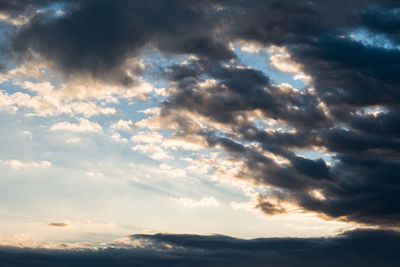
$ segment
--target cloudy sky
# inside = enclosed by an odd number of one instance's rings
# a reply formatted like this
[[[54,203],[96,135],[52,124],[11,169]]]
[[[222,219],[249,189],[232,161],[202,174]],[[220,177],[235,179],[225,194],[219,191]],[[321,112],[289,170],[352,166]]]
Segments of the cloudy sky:
[[[300,259],[312,255],[316,266],[331,255],[339,255],[352,266],[364,259],[374,266],[395,266],[400,260],[395,250],[400,248],[400,4],[397,0],[286,1],[264,0],[117,0],[0,0],[0,261],[23,265],[36,256],[38,266],[55,266],[55,262],[68,266],[95,262],[99,267],[106,260],[120,259],[120,263],[148,261],[148,265],[178,264],[193,265],[244,265],[244,258],[253,258],[252,265],[262,265],[267,261],[279,266],[291,266]],[[324,263],[336,266],[340,258],[335,257]]]

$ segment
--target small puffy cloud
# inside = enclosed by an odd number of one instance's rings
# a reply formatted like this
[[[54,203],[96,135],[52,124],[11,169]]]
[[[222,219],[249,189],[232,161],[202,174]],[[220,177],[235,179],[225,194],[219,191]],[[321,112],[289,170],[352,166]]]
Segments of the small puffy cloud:
[[[252,42],[245,42],[243,41],[238,43],[241,51],[253,54],[257,54],[261,52],[263,49],[264,48],[260,45]]]
[[[67,122],[62,122],[56,123],[50,127],[49,131],[63,131],[78,132],[82,132],[95,133],[102,132],[102,127],[98,124],[94,122],[92,122],[84,118],[79,118],[79,124],[75,124]]]
[[[140,113],[142,113],[148,115],[153,115],[160,114],[161,110],[161,108],[159,107],[151,107],[153,108],[149,108],[142,110],[137,111]]]
[[[199,200],[195,200],[188,198],[181,197],[179,198],[171,198],[171,200],[175,201],[182,205],[190,207],[203,207],[207,208],[214,207],[218,207],[221,205],[219,201],[218,201],[214,198],[210,196],[206,197],[204,197]]]
[[[18,160],[13,159],[11,160],[0,160],[0,164],[1,163],[6,166],[7,166],[16,170],[20,170],[26,168],[30,168],[45,169],[51,167],[52,163],[48,161],[44,161],[34,162],[36,161],[28,162],[22,162]]]
[[[186,150],[199,150],[203,149],[207,147],[207,143],[204,137],[202,136],[197,136],[193,135],[191,136],[184,136],[186,137],[180,136],[174,136],[165,140],[162,145],[169,148],[174,149],[180,148]]]
[[[23,93],[19,92],[12,94],[11,95],[3,91],[0,91],[0,110],[9,112],[10,113],[14,113],[18,110],[18,106],[25,105],[23,104],[30,100],[30,95]]]
[[[206,141],[204,137],[198,136],[192,135],[194,136],[184,136],[186,137],[178,136],[174,136],[166,138],[158,132],[154,131],[141,131],[135,135],[130,138],[131,141],[136,143],[153,144],[157,144],[165,148],[171,149],[175,150],[179,148],[186,150],[198,150],[202,149],[206,147]]]
[[[130,120],[127,121],[123,120],[119,120],[119,121],[112,124],[111,124],[109,128],[113,130],[119,130],[130,131],[133,125],[133,122]]]
[[[112,115],[117,113],[116,109],[109,107],[102,107],[93,102],[89,101],[80,102],[74,101],[75,102],[66,103],[63,107],[59,108],[57,112],[60,113],[64,113],[70,115],[81,114],[86,117],[90,117],[96,115]]]
[[[135,151],[139,151],[148,155],[153,159],[158,160],[169,159],[173,159],[173,157],[172,156],[167,154],[160,146],[158,146],[151,144],[146,144],[144,145],[137,145],[132,147],[132,150]]]
[[[141,143],[146,143],[151,144],[160,143],[163,141],[163,137],[160,133],[156,132],[150,132],[142,131],[137,134],[131,137],[130,139],[132,142]]]
[[[128,139],[127,138],[123,138],[119,133],[114,133],[109,137],[114,141],[120,143],[127,143],[128,141]]]

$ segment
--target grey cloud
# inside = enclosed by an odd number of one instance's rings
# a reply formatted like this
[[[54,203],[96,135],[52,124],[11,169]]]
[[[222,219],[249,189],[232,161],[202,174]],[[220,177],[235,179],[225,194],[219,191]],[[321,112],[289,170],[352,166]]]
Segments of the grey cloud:
[[[284,93],[270,85],[267,78],[259,79],[247,74],[246,79],[241,78],[240,72],[258,73],[250,69],[244,69],[229,75],[214,76],[220,81],[215,87],[198,89],[197,85],[198,81],[194,76],[190,81],[186,76],[178,83],[180,90],[163,106],[167,110],[183,110],[200,114],[231,127],[234,132],[233,136],[223,135],[216,129],[197,133],[207,137],[208,144],[212,147],[218,145],[246,164],[248,171],[246,177],[254,177],[258,182],[275,186],[285,191],[288,199],[306,209],[319,212],[334,218],[371,224],[396,225],[399,219],[397,215],[396,174],[399,170],[399,162],[394,158],[399,150],[399,143],[395,139],[385,138],[378,133],[365,131],[347,130],[335,127],[330,119],[326,118],[324,123],[309,115],[301,119],[291,119],[286,109],[280,110],[278,103],[286,104],[292,100],[307,112],[311,109],[316,109],[317,101],[308,108],[301,99],[305,94],[292,95]],[[251,111],[257,109],[265,111],[266,116],[284,121],[298,130],[294,133],[266,132],[245,119],[237,119],[237,115],[247,118],[243,111]],[[292,149],[311,149],[315,146],[321,147],[335,153],[336,164],[330,167],[323,159],[312,160],[296,156]],[[254,141],[259,143],[262,149],[286,158],[290,163],[280,166],[253,148],[244,147],[241,142]],[[276,213],[276,208],[264,201],[257,207],[269,214]],[[313,189],[319,189],[325,194],[326,200],[315,199],[308,193]],[[353,115],[343,118],[343,123],[350,120],[363,120],[363,115]],[[214,75],[215,69],[208,74]],[[374,205],[367,205],[373,201]],[[263,77],[260,72],[258,77]],[[296,110],[294,114],[301,112]]]
[[[328,36],[321,37],[316,40],[290,49],[293,58],[297,61],[301,62],[304,66],[306,73],[311,74],[315,81],[316,88],[319,92],[321,97],[327,104],[344,106],[346,104],[356,106],[369,106],[381,104],[396,105],[399,99],[398,87],[400,82],[397,74],[399,69],[400,51],[366,46],[349,38],[342,38],[338,36]]]
[[[293,5],[286,2],[265,1],[254,7],[247,2],[237,1],[230,5],[239,9],[228,9],[225,20],[237,15],[240,24],[229,29],[233,39],[255,41],[264,45],[285,45],[293,59],[303,66],[303,70],[313,78],[316,93],[280,91],[261,71],[233,67],[211,66],[198,61],[186,66],[174,66],[169,71],[179,90],[165,104],[164,108],[168,110],[183,110],[201,115],[223,124],[230,129],[228,134],[217,128],[197,133],[206,136],[210,146],[220,146],[233,156],[243,161],[247,167],[246,174],[237,177],[252,177],[258,183],[272,185],[284,191],[284,198],[307,210],[316,211],[333,218],[376,225],[398,225],[399,220],[398,199],[399,148],[397,123],[399,98],[398,89],[399,85],[398,70],[400,62],[399,51],[364,44],[344,35],[358,27],[372,28],[371,22],[365,23],[365,12],[382,12],[370,6],[375,2],[350,1],[351,8],[333,21],[326,13],[338,9],[325,1],[312,3],[300,1]],[[297,130],[294,132],[267,132],[252,122],[246,112],[260,110],[265,117],[283,122]],[[322,159],[306,159],[295,154],[294,149],[312,149],[317,147],[333,154],[334,165],[330,166]],[[268,214],[281,212],[280,208],[265,200],[269,196],[263,196],[257,206]],[[376,115],[358,114],[359,109],[378,106],[386,109],[385,113]],[[289,164],[277,165],[270,157],[263,155],[262,151],[269,151],[288,160]],[[215,79],[218,83],[210,87],[198,88],[204,74]],[[314,189],[322,190],[325,200],[313,198],[309,192]],[[375,31],[394,32],[384,23],[378,22]],[[262,150],[244,146],[243,142],[258,142]],[[380,4],[392,9],[396,3],[388,1]],[[320,102],[325,103],[329,116],[321,109]],[[367,18],[373,20],[374,15]]]
[[[334,237],[316,238],[262,238],[247,240],[218,235],[212,236],[162,234],[148,235],[134,235],[131,239],[146,243],[145,248],[106,248],[95,251],[89,250],[78,251],[34,249],[24,249],[4,247],[0,249],[0,260],[3,266],[397,266],[400,259],[398,253],[400,245],[400,237],[398,232],[375,230],[357,230]]]
[[[45,13],[39,14],[32,19],[31,23],[22,29],[14,39],[14,50],[18,55],[23,56],[29,51],[33,50],[52,62],[62,72],[67,75],[81,72],[85,72],[98,78],[110,72],[119,72],[121,83],[124,79],[122,70],[118,71],[127,58],[136,57],[142,52],[144,47],[151,46],[168,54],[194,54],[212,60],[221,60],[236,57],[228,48],[225,42],[212,31],[218,26],[212,10],[206,11],[183,1],[129,1],[125,0],[116,2],[103,0],[99,1],[89,1],[77,1],[67,9],[65,15],[58,17]]]
[[[13,1],[5,0],[1,0],[0,3],[0,11],[13,12],[17,13],[26,11],[30,9],[34,9],[38,8],[42,6],[45,6],[51,3],[56,3],[61,1],[47,0],[23,0]]]
[[[260,110],[268,117],[285,121],[289,124],[301,128],[310,128],[330,123],[328,119],[323,112],[317,105],[318,101],[313,97],[307,93],[282,91],[277,86],[273,85],[269,82],[269,78],[260,71],[252,69],[244,69],[233,67],[214,66],[210,70],[206,65],[205,69],[211,77],[219,81],[217,85],[208,87],[201,90],[196,90],[198,80],[194,77],[182,76],[183,73],[189,74],[193,74],[193,66],[188,66],[185,72],[181,66],[172,68],[171,71],[178,71],[177,75],[171,74],[176,78],[181,77],[181,79],[177,84],[180,90],[174,97],[172,101],[168,102],[167,106],[176,108],[187,109],[212,118],[220,122],[229,123],[235,123],[236,117],[242,112],[249,111]]]

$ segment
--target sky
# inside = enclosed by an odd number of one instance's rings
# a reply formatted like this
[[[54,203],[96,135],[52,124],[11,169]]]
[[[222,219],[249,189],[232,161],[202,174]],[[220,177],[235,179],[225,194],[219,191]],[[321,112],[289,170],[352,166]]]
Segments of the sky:
[[[398,266],[400,208],[400,2],[392,0],[289,1],[285,0],[153,0],[149,1],[123,0],[0,0],[0,263],[6,266],[139,266],[264,266],[336,266],[344,263],[350,266]]]

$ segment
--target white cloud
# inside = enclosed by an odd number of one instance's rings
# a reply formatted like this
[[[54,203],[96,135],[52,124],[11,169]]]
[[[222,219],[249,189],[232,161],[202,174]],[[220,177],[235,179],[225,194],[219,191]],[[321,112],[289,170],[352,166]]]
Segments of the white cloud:
[[[199,150],[204,148],[207,146],[205,138],[201,136],[194,136],[196,135],[188,136],[175,136],[167,138],[164,138],[164,136],[158,132],[152,131],[141,131],[135,135],[130,138],[131,141],[136,143],[155,144],[159,145],[165,148],[176,150],[179,148],[186,150]]]
[[[88,117],[95,115],[105,115],[116,114],[117,110],[112,107],[107,107],[105,103],[117,103],[119,98],[130,99],[134,98],[142,100],[146,100],[154,90],[153,85],[142,78],[135,78],[133,84],[128,86],[120,84],[120,79],[115,74],[122,72],[131,78],[136,77],[132,71],[145,68],[145,64],[140,60],[127,60],[124,66],[109,77],[102,79],[95,79],[87,75],[81,74],[68,76],[68,78],[63,77],[57,72],[52,64],[36,54],[32,53],[30,59],[24,62],[17,67],[5,73],[0,73],[0,84],[10,80],[14,85],[19,86],[24,90],[11,94],[0,92],[0,110],[5,110],[14,114],[20,108],[27,108],[33,110],[29,115],[34,116],[50,116],[64,114],[74,116],[78,114]],[[59,80],[59,82],[47,82],[49,75],[53,80]],[[39,82],[31,82],[32,78]],[[96,101],[102,101],[100,105]],[[31,91],[26,94],[25,90]]]
[[[130,119],[129,121],[119,120],[119,121],[114,123],[110,125],[110,129],[115,130],[119,130],[130,131],[133,125],[133,123]]]
[[[191,136],[174,136],[165,140],[162,145],[169,148],[174,149],[180,148],[186,150],[199,150],[203,149],[207,147],[207,142],[203,136],[189,135]]]
[[[252,42],[246,42],[242,41],[237,44],[240,46],[240,50],[244,52],[255,54],[257,54],[261,52],[261,51],[265,48],[260,45],[256,43]]]
[[[169,159],[173,159],[173,157],[172,156],[167,154],[160,146],[156,146],[151,144],[148,144],[144,145],[137,145],[133,147],[132,148],[133,151],[139,151],[143,153],[147,154],[153,159],[158,160]]]
[[[144,110],[140,110],[137,112],[142,113],[148,115],[154,114],[152,115],[160,114],[161,110],[161,108],[159,107],[151,107],[153,108],[149,108]]]
[[[123,138],[119,133],[113,133],[110,137],[113,141],[121,143],[127,143],[128,141],[128,139],[127,138]]]
[[[49,130],[52,131],[61,131],[80,132],[97,133],[102,131],[102,127],[98,124],[94,122],[90,122],[90,121],[84,118],[79,118],[79,124],[75,124],[67,122],[60,122],[55,124],[51,126]]]
[[[132,142],[141,143],[146,143],[150,144],[161,143],[163,139],[163,137],[160,133],[156,132],[148,132],[142,131],[137,134],[131,137],[130,139]]]
[[[48,161],[44,161],[36,162],[35,161],[29,162],[22,162],[18,160],[12,159],[10,160],[0,160],[0,163],[13,169],[18,170],[25,168],[32,168],[45,169],[51,167],[52,163]]]
[[[27,108],[33,111],[26,114],[30,116],[46,116],[64,114],[71,115],[81,114],[87,117],[95,115],[111,115],[116,113],[116,109],[109,107],[103,107],[98,105],[92,101],[79,101],[64,99],[63,95],[58,91],[48,82],[38,83],[25,82],[20,85],[23,88],[37,95],[31,95],[26,93],[18,92],[10,94],[0,90],[0,110],[4,110],[9,112],[14,113],[21,108]]]
[[[5,92],[0,90],[0,110],[6,111],[11,113],[15,113],[19,108],[19,106],[26,106],[30,107],[34,106],[33,102],[29,101],[31,100],[31,96],[28,94],[19,92],[12,94],[11,95]]]

